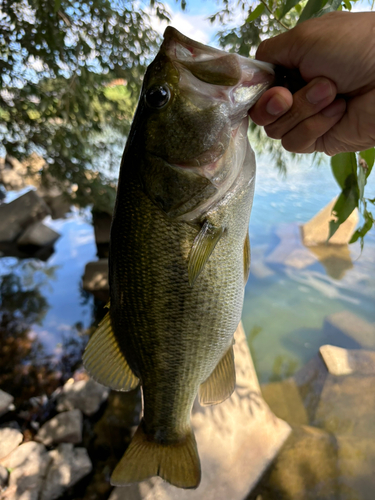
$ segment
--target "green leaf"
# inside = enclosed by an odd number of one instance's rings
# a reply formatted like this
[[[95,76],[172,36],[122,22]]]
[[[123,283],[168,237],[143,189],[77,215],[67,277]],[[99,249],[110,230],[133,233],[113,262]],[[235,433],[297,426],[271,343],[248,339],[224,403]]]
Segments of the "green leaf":
[[[253,21],[263,14],[265,7],[263,3],[261,3],[252,11],[246,20],[246,23],[249,23]]]
[[[363,248],[363,239],[367,232],[371,230],[374,224],[374,220],[372,215],[369,211],[365,211],[365,221],[363,225],[355,231],[349,243],[353,243],[357,241],[360,237],[361,239],[361,248]]]
[[[358,171],[358,179],[359,195],[359,199],[362,200],[364,196],[364,189],[366,184],[367,174],[367,170],[369,169],[366,169],[360,165],[359,164]]]
[[[332,0],[332,2],[325,0],[309,0],[306,5],[297,23],[298,24],[308,19],[312,18],[319,17],[329,12],[336,11],[341,5],[342,0]]]
[[[350,11],[351,11],[351,7],[352,9],[351,5],[350,0],[343,0],[344,3],[347,10]]]
[[[278,16],[279,19],[281,19],[294,7],[301,1],[299,0],[287,0],[285,4],[280,8],[280,12]]]
[[[336,155],[331,158],[331,169],[334,176],[337,182],[342,189],[353,183],[353,176],[356,181],[357,162],[355,153],[341,153]]]
[[[342,191],[337,200],[332,210],[333,215],[335,216],[335,220],[331,220],[329,224],[329,235],[328,240],[333,236],[341,224],[350,216],[354,209],[358,207],[358,198],[359,200],[358,185],[354,185]]]

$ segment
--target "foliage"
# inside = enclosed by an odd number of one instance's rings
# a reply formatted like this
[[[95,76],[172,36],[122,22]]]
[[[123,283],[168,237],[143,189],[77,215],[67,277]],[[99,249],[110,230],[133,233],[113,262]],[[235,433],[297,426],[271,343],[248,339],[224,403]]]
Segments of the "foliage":
[[[85,181],[84,170],[90,167],[94,158],[105,156],[109,146],[103,142],[89,143],[93,133],[99,133],[109,126],[125,135],[128,131],[142,76],[149,58],[159,44],[159,37],[150,25],[150,18],[145,8],[141,9],[139,3],[132,0],[85,0],[74,2],[68,0],[2,0],[0,10],[0,79],[2,90],[0,94],[0,140],[7,153],[20,159],[34,151],[42,155],[50,166],[50,174],[71,184],[77,184],[89,202],[98,192],[87,193],[90,182]],[[167,19],[166,9],[158,0],[152,0],[147,11],[161,19]],[[117,79],[121,86],[117,89],[110,84]],[[99,180],[105,184],[105,178],[101,175]]]
[[[308,19],[320,16],[332,11],[346,9],[350,11],[357,0],[263,0],[250,6],[243,0],[239,0],[239,4],[247,14],[246,20],[241,26],[223,30],[219,32],[219,42],[223,48],[246,56],[250,53],[254,53],[256,48],[263,39],[276,35]],[[372,148],[357,155],[353,153],[344,153],[331,158],[331,166],[333,174],[342,190],[333,209],[334,220],[330,222],[330,238],[338,228],[349,216],[355,208],[359,209],[364,223],[353,235],[351,243],[360,239],[362,248],[364,235],[373,227],[375,217],[368,209],[369,204],[375,204],[375,200],[369,199],[364,196],[364,189],[374,163],[375,149]],[[290,156],[282,147],[280,141],[272,141],[266,138],[262,128],[252,124],[250,134],[258,140],[254,142],[260,151],[270,153],[276,165],[284,174],[287,170],[286,165]],[[233,9],[232,0],[223,0],[223,9],[210,18],[212,22],[216,21],[225,26],[231,18],[231,13]],[[316,155],[314,159],[320,161],[320,155]]]

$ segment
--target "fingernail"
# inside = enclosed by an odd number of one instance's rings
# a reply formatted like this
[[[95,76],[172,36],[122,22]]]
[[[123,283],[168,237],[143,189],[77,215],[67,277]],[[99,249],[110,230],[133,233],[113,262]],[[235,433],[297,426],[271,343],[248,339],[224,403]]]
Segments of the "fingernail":
[[[346,102],[344,99],[340,99],[332,103],[327,107],[323,109],[321,113],[326,117],[330,118],[343,113],[345,110],[346,106]]]
[[[266,106],[266,110],[268,114],[275,116],[279,115],[283,113],[288,110],[288,105],[284,99],[280,96],[276,94],[269,100]]]
[[[331,83],[327,81],[319,81],[309,89],[306,93],[306,99],[312,104],[316,104],[333,95],[333,89]]]

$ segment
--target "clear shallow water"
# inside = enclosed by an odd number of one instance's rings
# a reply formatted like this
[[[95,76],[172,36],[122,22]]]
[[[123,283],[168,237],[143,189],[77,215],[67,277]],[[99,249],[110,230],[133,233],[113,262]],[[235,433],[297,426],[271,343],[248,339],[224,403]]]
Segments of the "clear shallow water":
[[[318,167],[310,166],[306,159],[290,165],[287,177],[283,178],[262,157],[258,161],[257,178],[254,201],[250,224],[250,234],[252,254],[252,263],[249,280],[246,286],[243,319],[260,381],[264,382],[281,379],[290,375],[316,355],[320,346],[329,343],[340,343],[341,347],[358,348],[359,344],[348,339],[338,339],[328,335],[323,329],[323,322],[328,315],[346,310],[371,323],[375,323],[375,230],[367,235],[362,255],[359,244],[349,245],[349,251],[352,263],[345,264],[348,268],[339,279],[330,276],[327,271],[334,275],[337,258],[330,258],[328,269],[317,260],[300,269],[282,263],[268,262],[270,254],[280,245],[282,237],[292,225],[302,224],[310,219],[340,192],[331,174],[328,163]],[[373,183],[367,191],[367,196],[373,196],[375,188]]]

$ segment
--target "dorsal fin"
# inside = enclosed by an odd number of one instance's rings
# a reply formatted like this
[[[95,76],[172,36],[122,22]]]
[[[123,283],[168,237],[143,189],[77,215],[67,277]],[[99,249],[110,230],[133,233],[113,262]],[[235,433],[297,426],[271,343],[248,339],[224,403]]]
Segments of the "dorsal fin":
[[[233,345],[232,345],[221,359],[216,367],[206,381],[200,385],[198,394],[199,396],[199,403],[203,406],[218,404],[230,397],[235,388],[236,379],[234,358]]]
[[[108,312],[103,319],[87,344],[83,357],[83,363],[85,368],[95,381],[103,385],[119,391],[129,391],[137,387],[139,380],[132,372],[121,350],[117,340],[113,332],[111,324],[110,313]]]

